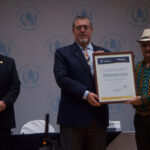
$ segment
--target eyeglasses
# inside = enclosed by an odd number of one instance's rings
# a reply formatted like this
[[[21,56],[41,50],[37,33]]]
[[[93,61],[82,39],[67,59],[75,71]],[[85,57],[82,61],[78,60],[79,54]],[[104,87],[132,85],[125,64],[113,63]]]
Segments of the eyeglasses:
[[[86,30],[90,28],[88,25],[79,25],[75,27],[75,29],[80,30],[83,28]]]
[[[144,43],[140,45],[142,46],[141,47],[147,48],[145,47],[150,47],[150,44]]]

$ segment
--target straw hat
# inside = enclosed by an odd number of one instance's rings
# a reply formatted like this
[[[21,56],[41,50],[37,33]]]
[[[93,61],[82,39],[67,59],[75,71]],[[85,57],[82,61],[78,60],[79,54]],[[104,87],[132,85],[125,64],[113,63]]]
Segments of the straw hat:
[[[139,43],[147,41],[150,41],[150,29],[144,29],[143,33],[140,39],[136,41],[140,42]]]

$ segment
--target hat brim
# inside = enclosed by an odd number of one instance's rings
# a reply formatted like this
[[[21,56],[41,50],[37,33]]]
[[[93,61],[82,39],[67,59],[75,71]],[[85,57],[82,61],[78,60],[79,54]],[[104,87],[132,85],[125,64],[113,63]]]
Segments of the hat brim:
[[[150,39],[140,39],[142,40],[137,40],[138,43],[146,42],[150,41]]]

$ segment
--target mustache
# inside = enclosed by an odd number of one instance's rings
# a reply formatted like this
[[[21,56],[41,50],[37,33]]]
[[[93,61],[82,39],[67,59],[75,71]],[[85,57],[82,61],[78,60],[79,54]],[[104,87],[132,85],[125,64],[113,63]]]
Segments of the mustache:
[[[87,36],[87,34],[81,32],[80,35],[81,36]]]

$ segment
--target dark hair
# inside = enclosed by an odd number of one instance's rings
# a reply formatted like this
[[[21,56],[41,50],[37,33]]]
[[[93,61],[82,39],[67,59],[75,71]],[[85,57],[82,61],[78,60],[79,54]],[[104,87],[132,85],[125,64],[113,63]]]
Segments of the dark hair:
[[[88,19],[91,27],[93,27],[91,20],[88,16],[76,16],[73,21],[72,24],[72,28],[76,27],[75,26],[75,21],[79,19]]]

